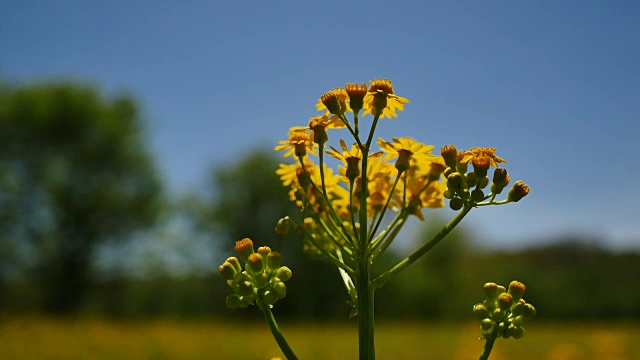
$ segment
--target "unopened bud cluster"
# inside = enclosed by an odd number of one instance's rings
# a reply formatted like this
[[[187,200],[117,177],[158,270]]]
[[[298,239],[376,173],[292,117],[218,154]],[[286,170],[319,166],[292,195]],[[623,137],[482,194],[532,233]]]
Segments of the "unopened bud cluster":
[[[444,172],[446,179],[447,189],[444,193],[444,197],[450,200],[450,208],[457,211],[465,205],[472,206],[489,199],[492,204],[496,195],[500,194],[510,184],[510,177],[505,168],[497,167],[501,163],[507,163],[503,159],[495,155],[495,148],[473,148],[468,151],[458,151],[454,145],[445,145],[441,150],[441,154],[447,166]],[[529,193],[529,187],[522,181],[517,181],[509,191],[505,202],[517,202]],[[491,166],[495,167],[492,178],[489,178],[489,170]],[[471,162],[472,169],[468,168]]]
[[[525,332],[523,325],[524,320],[530,320],[535,316],[536,312],[535,308],[530,304],[525,301],[522,297],[526,288],[525,285],[517,281],[512,281],[509,286],[508,290],[504,287],[491,282],[484,285],[485,299],[482,303],[474,305],[473,310],[474,314],[481,320],[481,331],[485,338],[495,338],[500,337],[507,338],[511,337],[518,339],[524,336]]]
[[[257,301],[260,306],[272,306],[276,301],[285,297],[286,293],[286,287],[285,282],[291,278],[292,274],[291,270],[285,266],[281,266],[282,258],[280,253],[273,251],[268,247],[261,247],[254,251],[253,243],[250,239],[246,238],[236,242],[235,248],[240,258],[232,257],[228,258],[218,269],[220,273],[226,280],[228,285],[232,288],[234,293],[226,297],[226,303],[229,308],[244,308]],[[241,263],[244,262],[244,271]]]

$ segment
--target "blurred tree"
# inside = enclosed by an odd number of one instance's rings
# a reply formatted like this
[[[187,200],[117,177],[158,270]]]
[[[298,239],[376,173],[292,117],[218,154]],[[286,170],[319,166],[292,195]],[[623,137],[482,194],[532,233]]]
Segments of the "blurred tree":
[[[105,100],[94,88],[66,83],[56,83],[4,88],[0,94],[0,224],[0,243],[18,253],[25,254],[27,268],[38,286],[46,310],[57,313],[71,313],[78,309],[90,284],[93,251],[96,245],[107,240],[122,239],[152,223],[159,207],[161,188],[152,160],[144,145],[142,135],[143,126],[134,101],[126,97]],[[10,269],[6,266],[2,269],[4,274]]]

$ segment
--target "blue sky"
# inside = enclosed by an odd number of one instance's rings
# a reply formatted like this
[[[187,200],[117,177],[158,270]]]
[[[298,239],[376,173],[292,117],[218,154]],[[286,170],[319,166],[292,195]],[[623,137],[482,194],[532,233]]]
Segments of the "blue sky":
[[[95,84],[109,94],[128,91],[141,101],[149,130],[149,142],[169,187],[178,193],[203,186],[209,166],[233,161],[255,146],[270,151],[292,125],[303,125],[316,113],[314,105],[321,93],[349,82],[362,82],[381,77],[392,79],[397,94],[412,100],[398,119],[380,121],[377,135],[384,138],[409,136],[437,147],[452,143],[461,149],[476,146],[496,147],[513,179],[523,179],[532,187],[530,196],[516,204],[471,212],[468,223],[488,245],[515,248],[559,234],[578,234],[601,238],[614,249],[640,248],[638,139],[640,121],[640,3],[635,1],[472,1],[266,2],[219,1],[161,2],[24,1],[0,3],[0,78],[19,82],[71,78]],[[450,210],[440,210],[441,216],[451,216]]]

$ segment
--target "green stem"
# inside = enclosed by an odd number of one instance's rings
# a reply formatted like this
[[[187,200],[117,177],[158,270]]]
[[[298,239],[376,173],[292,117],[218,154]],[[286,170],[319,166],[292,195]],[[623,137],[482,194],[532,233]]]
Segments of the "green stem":
[[[479,360],[487,360],[492,350],[492,348],[497,338],[496,336],[492,336],[489,338],[485,338],[486,341],[484,349],[481,355],[480,356]]]
[[[372,240],[380,225],[383,219],[383,217],[386,211],[395,191],[397,185],[400,179],[401,175],[401,173],[399,173],[395,180],[393,185],[390,191],[384,206],[376,223],[375,226],[371,232],[370,238],[372,238],[369,240]],[[406,186],[405,184],[405,188],[406,190]]]
[[[369,257],[364,254],[366,247],[358,260],[357,288],[358,310],[359,342],[359,360],[375,360],[374,331],[374,288],[370,282],[370,264]]]
[[[284,336],[281,332],[273,315],[268,304],[262,303],[261,300],[258,304],[262,311],[264,315],[270,329],[275,339],[281,350],[288,360],[297,360],[297,357],[287,342]]]
[[[472,208],[472,207],[465,205],[463,209],[439,232],[435,236],[413,253],[389,270],[379,276],[373,280],[374,287],[379,287],[385,283],[388,279],[390,277],[398,273],[406,268],[425,254],[442,240],[448,233],[454,229],[457,224],[461,221]]]

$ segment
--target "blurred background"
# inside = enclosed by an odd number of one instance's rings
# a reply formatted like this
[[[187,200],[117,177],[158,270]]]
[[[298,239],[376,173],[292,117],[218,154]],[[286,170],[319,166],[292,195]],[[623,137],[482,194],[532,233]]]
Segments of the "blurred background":
[[[539,310],[524,340],[499,341],[491,358],[572,359],[637,359],[640,348],[640,227],[638,220],[640,166],[636,156],[640,123],[640,4],[633,1],[541,1],[526,3],[415,1],[351,3],[134,2],[28,1],[0,3],[0,359],[82,359],[86,358],[169,359],[226,358],[264,359],[280,355],[256,309],[229,311],[223,301],[230,292],[216,267],[233,253],[234,241],[246,237],[283,253],[285,262],[294,272],[287,295],[273,310],[302,358],[327,359],[355,358],[357,348],[356,321],[348,321],[347,297],[334,266],[303,253],[300,238],[274,235],[273,227],[280,217],[297,213],[274,171],[283,159],[272,149],[293,125],[306,125],[321,93],[348,83],[390,78],[397,94],[412,100],[398,118],[380,121],[376,134],[383,138],[410,136],[437,148],[453,143],[461,150],[475,146],[496,147],[514,181],[522,178],[532,188],[529,196],[517,204],[474,210],[447,240],[377,293],[379,358],[476,358],[483,347],[470,308],[482,299],[482,285],[489,280],[506,285],[515,278],[527,284],[525,298]],[[379,267],[379,271],[401,259],[440,229],[455,213],[446,208],[427,211],[425,223],[414,219]],[[249,337],[255,344],[250,350],[242,343]]]

